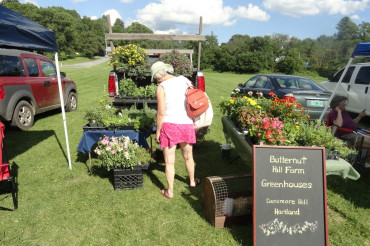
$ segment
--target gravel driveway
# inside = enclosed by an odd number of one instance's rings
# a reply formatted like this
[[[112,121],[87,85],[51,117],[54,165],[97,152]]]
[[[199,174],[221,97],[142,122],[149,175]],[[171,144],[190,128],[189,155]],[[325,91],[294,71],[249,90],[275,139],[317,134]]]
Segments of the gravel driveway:
[[[63,65],[62,61],[61,63],[61,67],[64,68],[84,68],[89,67],[103,63],[108,61],[109,59],[109,57],[104,57],[96,60],[82,63],[67,65]]]

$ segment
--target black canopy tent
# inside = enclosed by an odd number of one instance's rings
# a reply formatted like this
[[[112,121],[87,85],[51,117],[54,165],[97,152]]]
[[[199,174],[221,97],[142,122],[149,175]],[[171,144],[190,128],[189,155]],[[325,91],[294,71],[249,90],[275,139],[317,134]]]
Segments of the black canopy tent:
[[[0,47],[17,48],[31,50],[41,50],[55,53],[55,61],[57,72],[58,85],[64,126],[67,150],[68,158],[69,168],[72,169],[69,146],[65,113],[64,106],[64,102],[59,66],[57,48],[55,34],[54,32],[28,18],[5,7],[0,4]]]

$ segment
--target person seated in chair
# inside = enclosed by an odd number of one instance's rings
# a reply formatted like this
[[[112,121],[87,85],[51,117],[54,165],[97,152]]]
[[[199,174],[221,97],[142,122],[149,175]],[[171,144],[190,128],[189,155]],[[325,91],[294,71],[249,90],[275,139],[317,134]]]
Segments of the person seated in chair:
[[[335,95],[330,103],[330,108],[332,109],[329,113],[328,118],[330,127],[332,125],[342,128],[351,129],[349,130],[355,131],[360,128],[356,124],[365,116],[366,116],[365,112],[362,112],[355,118],[353,120],[349,113],[345,109],[349,98],[339,95]],[[342,131],[338,128],[336,135],[339,138],[350,143],[354,144],[357,136],[356,133],[350,133],[346,131]],[[370,158],[369,154],[370,144],[370,138],[364,138],[363,145],[359,147],[367,150],[367,159],[365,165],[366,168],[370,168]],[[356,143],[358,144],[361,142],[359,141]]]

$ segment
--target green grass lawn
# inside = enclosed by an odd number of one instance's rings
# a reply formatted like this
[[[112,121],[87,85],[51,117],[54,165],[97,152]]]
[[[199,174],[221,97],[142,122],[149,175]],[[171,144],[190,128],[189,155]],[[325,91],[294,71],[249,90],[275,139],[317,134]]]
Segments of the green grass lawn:
[[[166,186],[164,163],[153,164],[144,175],[143,187],[135,190],[115,191],[111,182],[112,174],[100,168],[96,158],[92,159],[93,175],[88,172],[88,156],[77,152],[77,147],[83,132],[81,127],[86,124],[82,117],[86,109],[98,103],[106,88],[110,67],[106,64],[101,64],[94,67],[80,69],[68,68],[61,69],[77,83],[79,106],[78,111],[66,113],[69,141],[73,168],[69,171],[61,110],[37,116],[35,124],[31,129],[23,132],[6,128],[5,141],[8,156],[13,164],[18,188],[19,210],[12,212],[0,209],[0,245],[253,245],[253,230],[251,224],[221,229],[214,228],[209,222],[202,207],[202,186],[190,189],[184,163],[179,150],[177,152],[175,188],[175,197],[172,201],[165,198],[160,194],[160,189]],[[329,241],[330,245],[369,245],[369,172],[360,170],[362,177],[357,181],[341,179],[335,176],[328,176],[328,213]],[[221,117],[218,106],[220,96],[228,96],[238,83],[244,82],[253,75],[238,75],[227,73],[205,72],[206,89],[214,107],[214,121],[204,141],[195,145],[194,152],[196,167],[196,176],[202,179],[209,176],[251,173],[252,161],[244,162],[239,159],[231,163],[221,160],[221,144],[225,142],[222,130]],[[0,195],[0,206],[11,207],[11,195]],[[232,157],[238,155],[233,148]]]

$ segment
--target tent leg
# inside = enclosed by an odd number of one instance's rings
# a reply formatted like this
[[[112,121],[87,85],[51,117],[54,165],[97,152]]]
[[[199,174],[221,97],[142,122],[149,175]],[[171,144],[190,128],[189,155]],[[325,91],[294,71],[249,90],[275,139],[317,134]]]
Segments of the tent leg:
[[[61,82],[60,72],[58,58],[58,54],[59,53],[55,52],[55,60],[57,72],[58,85],[59,89],[60,100],[62,112],[63,121],[64,125],[65,136],[66,142],[67,151],[68,159],[69,169],[72,170],[72,167],[70,153],[68,137],[67,129],[65,112],[64,103],[63,92]]]

